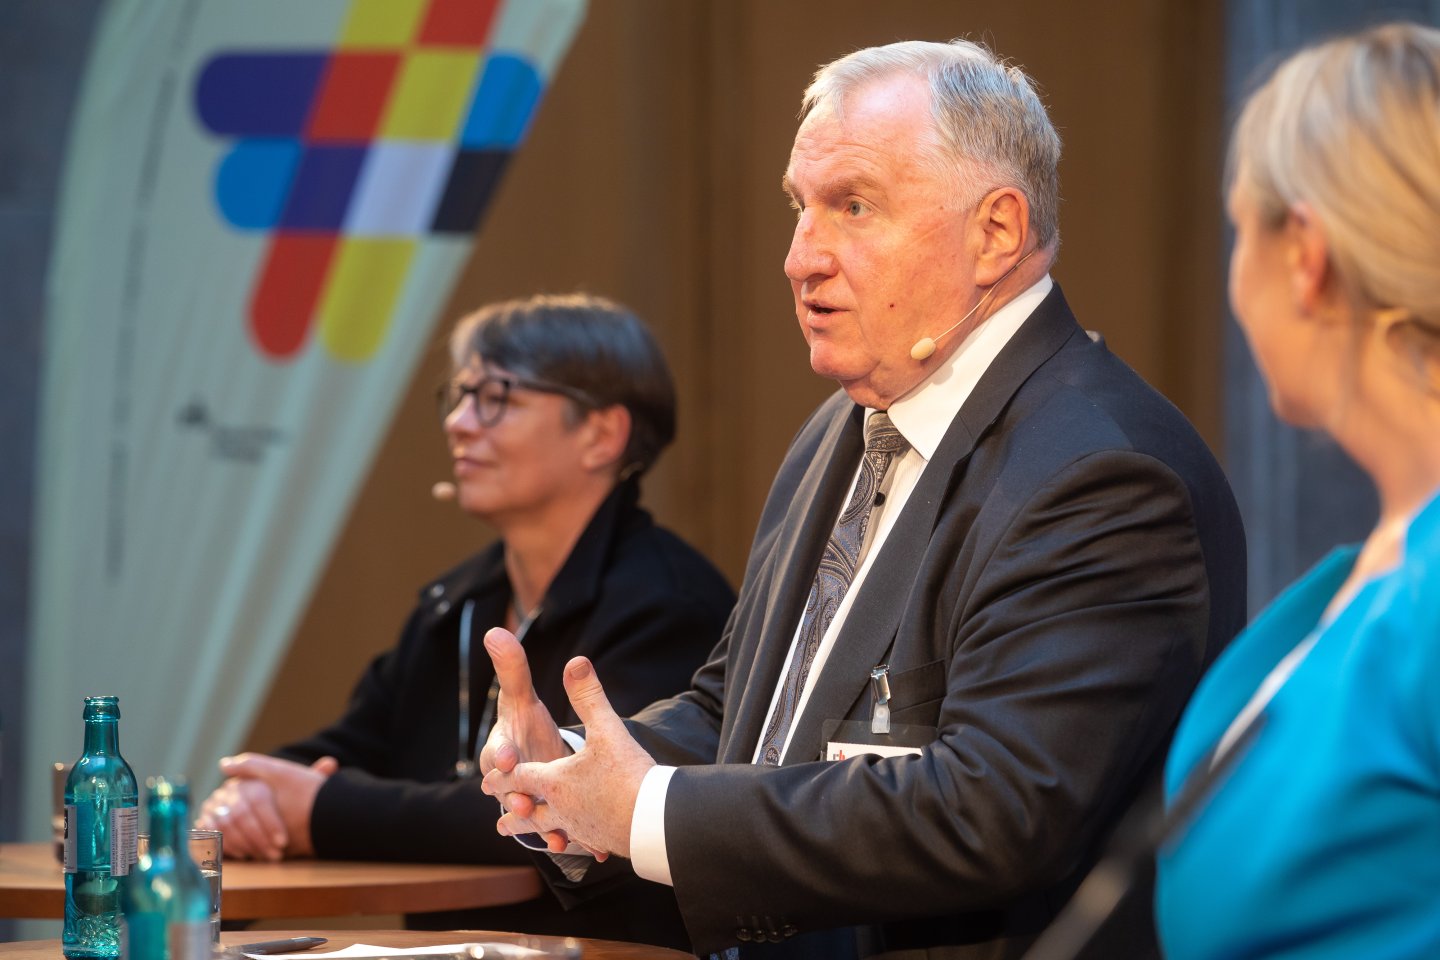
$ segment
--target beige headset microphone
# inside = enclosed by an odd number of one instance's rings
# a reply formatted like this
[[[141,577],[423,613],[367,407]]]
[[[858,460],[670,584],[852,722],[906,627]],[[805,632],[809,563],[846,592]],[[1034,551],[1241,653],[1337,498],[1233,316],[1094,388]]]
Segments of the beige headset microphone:
[[[1023,256],[993,284],[980,300],[957,322],[934,338],[923,337],[912,346],[910,353],[913,360],[922,361],[934,354],[937,341],[943,338],[964,323],[989,300],[999,285],[1036,252],[1037,247]]]
[[[457,489],[454,483],[447,481],[439,481],[434,484],[431,489],[431,496],[436,500],[442,502],[449,502],[454,501],[457,495]]]

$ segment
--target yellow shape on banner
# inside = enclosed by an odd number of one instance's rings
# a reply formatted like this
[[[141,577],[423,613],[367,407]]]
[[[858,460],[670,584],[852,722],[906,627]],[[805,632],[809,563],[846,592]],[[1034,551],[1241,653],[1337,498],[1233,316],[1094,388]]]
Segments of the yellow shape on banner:
[[[342,239],[320,310],[319,329],[321,339],[330,354],[339,360],[357,362],[368,360],[376,353],[383,342],[418,242],[415,238],[347,238]]]
[[[340,47],[402,46],[411,42],[418,34],[421,17],[427,6],[427,0],[354,0],[339,40]]]
[[[476,52],[416,51],[404,62],[378,134],[383,138],[442,141],[454,140],[474,92],[481,56]]]

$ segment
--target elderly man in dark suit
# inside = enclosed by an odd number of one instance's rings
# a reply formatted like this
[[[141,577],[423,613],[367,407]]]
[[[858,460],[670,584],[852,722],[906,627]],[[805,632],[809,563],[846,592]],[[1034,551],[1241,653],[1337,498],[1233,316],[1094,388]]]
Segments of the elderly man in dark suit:
[[[974,43],[903,43],[860,51],[821,69],[809,90],[784,182],[798,216],[786,269],[814,369],[842,386],[801,428],[779,471],[756,534],[738,603],[722,641],[687,691],[620,722],[587,660],[572,660],[564,677],[586,737],[567,744],[529,692],[523,653],[502,630],[486,637],[505,689],[504,718],[486,748],[486,789],[508,806],[501,833],[541,832],[554,852],[553,885],[581,898],[607,867],[576,868],[575,851],[630,857],[639,875],[673,885],[697,950],[746,956],[1017,958],[1063,905],[1126,809],[1153,783],[1180,709],[1205,666],[1244,622],[1244,544],[1239,516],[1222,472],[1184,417],[1078,324],[1048,272],[1057,252],[1057,136],[1026,76]],[[1090,957],[1133,958],[1156,954],[1144,885],[1092,943]]]

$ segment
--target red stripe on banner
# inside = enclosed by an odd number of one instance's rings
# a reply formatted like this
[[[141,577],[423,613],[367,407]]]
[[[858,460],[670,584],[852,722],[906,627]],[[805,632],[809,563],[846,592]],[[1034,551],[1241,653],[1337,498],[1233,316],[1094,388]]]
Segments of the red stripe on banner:
[[[261,275],[250,304],[250,326],[256,342],[268,360],[288,360],[306,342],[339,240],[337,233],[299,234],[276,233],[273,238]]]
[[[368,141],[374,138],[401,60],[399,53],[339,53],[332,54],[309,124],[310,141]]]
[[[486,40],[500,0],[432,0],[417,41],[423,45],[434,45],[480,47]]]

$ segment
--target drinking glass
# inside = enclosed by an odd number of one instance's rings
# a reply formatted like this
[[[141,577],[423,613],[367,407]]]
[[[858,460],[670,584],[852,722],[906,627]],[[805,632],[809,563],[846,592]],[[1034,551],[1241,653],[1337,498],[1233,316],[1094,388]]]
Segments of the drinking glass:
[[[223,845],[223,833],[217,830],[190,829],[188,842],[189,850],[192,859],[200,869],[209,886],[211,907],[210,918],[211,941],[218,944],[221,925]],[[138,852],[141,856],[148,850],[149,834],[141,834],[138,838]]]

